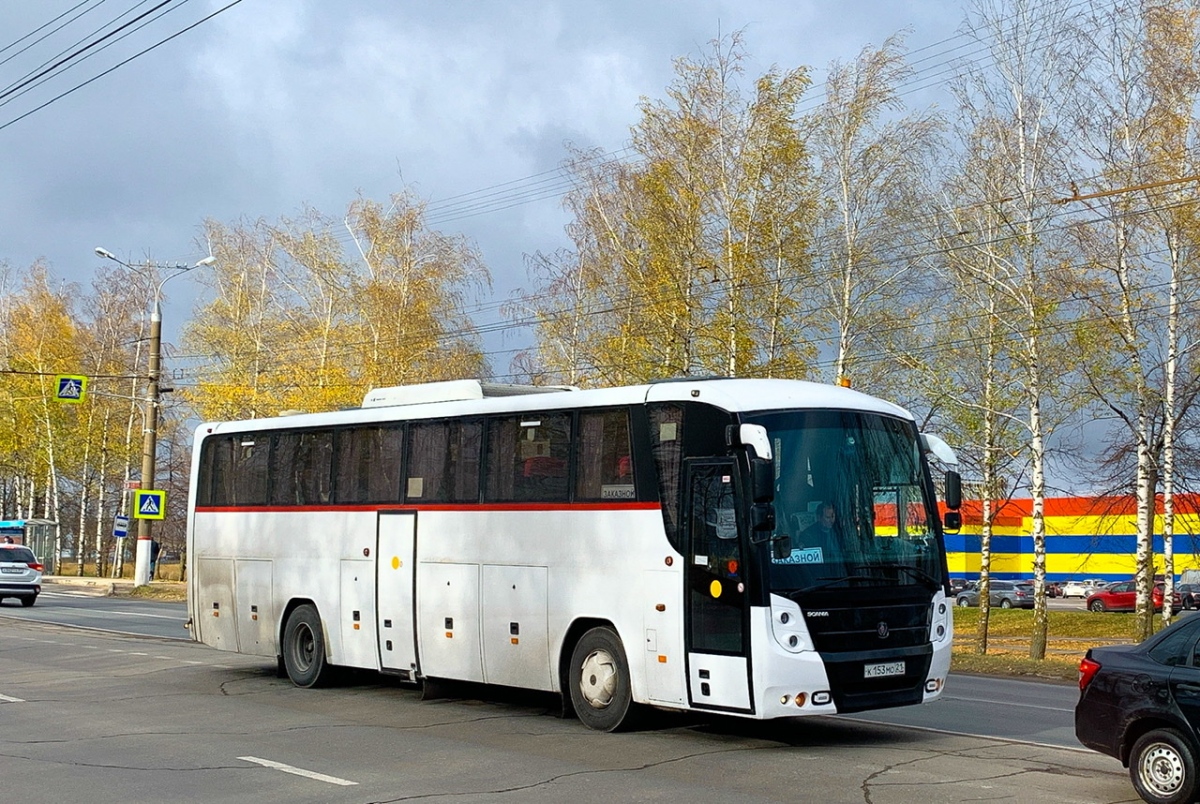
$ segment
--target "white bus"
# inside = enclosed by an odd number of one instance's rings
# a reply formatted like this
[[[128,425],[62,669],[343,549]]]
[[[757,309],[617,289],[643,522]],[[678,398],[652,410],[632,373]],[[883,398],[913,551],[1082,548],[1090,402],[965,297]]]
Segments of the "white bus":
[[[195,435],[188,515],[189,609],[193,638],[218,649],[276,658],[283,673],[302,688],[322,685],[337,667],[368,668],[415,683],[455,680],[554,692],[591,729],[614,730],[648,707],[706,710],[757,719],[860,711],[928,702],[940,696],[950,665],[952,631],[943,531],[926,452],[954,461],[944,441],[920,434],[911,415],[899,407],[849,389],[785,380],[691,379],[600,390],[544,389],[455,381],[372,391],[359,409],[202,425]],[[956,526],[959,475],[946,472],[946,527]]]

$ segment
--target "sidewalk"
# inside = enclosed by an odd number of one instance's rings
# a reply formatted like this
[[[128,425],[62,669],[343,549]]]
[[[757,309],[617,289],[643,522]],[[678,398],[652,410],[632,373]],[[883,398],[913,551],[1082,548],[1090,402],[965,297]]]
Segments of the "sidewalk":
[[[43,585],[58,585],[85,589],[99,596],[128,596],[135,586],[132,578],[121,578],[113,579],[88,576],[74,576],[44,575],[42,579]],[[186,593],[186,584],[178,581],[163,581],[155,580],[150,583],[151,590],[176,593],[182,598]]]

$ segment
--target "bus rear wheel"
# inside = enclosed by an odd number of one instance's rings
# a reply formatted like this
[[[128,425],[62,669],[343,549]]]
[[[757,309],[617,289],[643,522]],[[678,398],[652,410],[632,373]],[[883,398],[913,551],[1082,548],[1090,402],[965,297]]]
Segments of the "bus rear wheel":
[[[614,631],[607,627],[597,627],[585,632],[573,650],[568,678],[573,707],[581,722],[589,728],[610,733],[627,723],[633,706],[628,665],[620,639]]]
[[[308,603],[295,608],[288,618],[283,634],[283,662],[287,675],[296,686],[304,688],[318,687],[327,683],[331,675],[331,668],[325,657],[325,641],[320,618],[316,608]]]

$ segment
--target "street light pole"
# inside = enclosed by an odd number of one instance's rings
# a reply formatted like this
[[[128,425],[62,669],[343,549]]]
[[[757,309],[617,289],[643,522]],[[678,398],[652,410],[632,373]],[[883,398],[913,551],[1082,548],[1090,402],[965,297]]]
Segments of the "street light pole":
[[[155,290],[150,318],[150,335],[148,365],[148,381],[144,422],[140,487],[143,491],[155,489],[158,415],[160,400],[161,334],[162,327],[161,290],[167,281],[195,268],[215,263],[215,257],[210,256],[190,265],[177,265],[163,266],[147,263],[148,268],[166,267],[176,271],[159,281]],[[152,543],[152,520],[138,517],[134,581],[135,586],[149,585]],[[115,261],[136,272],[135,267],[119,259],[105,249],[98,247],[94,250],[98,256]]]

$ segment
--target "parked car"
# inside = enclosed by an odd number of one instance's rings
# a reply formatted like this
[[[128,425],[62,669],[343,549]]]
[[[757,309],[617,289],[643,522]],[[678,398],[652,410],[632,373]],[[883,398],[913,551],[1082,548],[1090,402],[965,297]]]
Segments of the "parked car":
[[[997,580],[991,580],[989,586],[989,605],[993,607],[1008,608],[1034,608],[1034,597],[1032,587],[1018,584],[1011,581]],[[957,595],[955,599],[955,605],[962,607],[978,606],[980,596],[978,587],[965,590]]]
[[[0,544],[0,603],[6,597],[19,598],[24,607],[33,606],[41,590],[42,573],[44,568],[30,548],[21,545],[9,544]]]
[[[1111,584],[1090,594],[1086,600],[1086,608],[1094,612],[1117,611],[1134,611],[1136,607],[1136,582],[1131,580]],[[1155,611],[1161,611],[1163,606],[1164,584],[1156,582],[1152,591],[1152,601]],[[1173,595],[1173,609],[1182,609],[1182,597],[1177,589]]]
[[[1176,584],[1175,589],[1179,594],[1182,599],[1182,607],[1187,610],[1191,610],[1200,608],[1200,584],[1188,583]]]
[[[968,583],[967,579],[956,577],[950,579],[949,585],[952,594],[956,594],[963,591],[967,588]]]
[[[1047,596],[1051,598],[1056,598],[1063,597],[1062,586],[1061,582],[1047,582],[1045,586]]]
[[[1200,755],[1200,657],[1196,653],[1200,636],[1200,616],[1181,619],[1138,645],[1104,646],[1088,650],[1079,667],[1080,697],[1075,709],[1075,733],[1080,742],[1087,747],[1120,760],[1128,769],[1133,786],[1144,801],[1162,804],[1192,802],[1200,795],[1200,779],[1197,775],[1197,759]]]
[[[1090,594],[1100,588],[1104,584],[1098,584],[1093,580],[1068,580],[1062,584],[1062,597],[1067,598],[1077,597],[1086,599]]]

